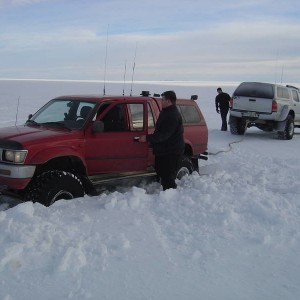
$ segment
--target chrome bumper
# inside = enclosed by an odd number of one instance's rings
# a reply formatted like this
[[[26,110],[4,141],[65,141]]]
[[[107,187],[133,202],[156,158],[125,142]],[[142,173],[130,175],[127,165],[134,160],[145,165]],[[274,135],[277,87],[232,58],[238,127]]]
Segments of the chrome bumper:
[[[0,176],[10,178],[17,178],[15,179],[22,178],[29,178],[33,177],[36,167],[37,166],[31,165],[18,165],[6,164],[0,163]]]

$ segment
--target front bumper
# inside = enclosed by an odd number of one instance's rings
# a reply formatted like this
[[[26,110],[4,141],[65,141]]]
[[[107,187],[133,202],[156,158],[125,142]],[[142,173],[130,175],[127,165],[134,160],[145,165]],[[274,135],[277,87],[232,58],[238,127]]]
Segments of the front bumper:
[[[36,167],[37,166],[31,165],[17,165],[0,163],[0,186],[6,186],[8,190],[9,189],[24,189],[30,181],[34,174]]]

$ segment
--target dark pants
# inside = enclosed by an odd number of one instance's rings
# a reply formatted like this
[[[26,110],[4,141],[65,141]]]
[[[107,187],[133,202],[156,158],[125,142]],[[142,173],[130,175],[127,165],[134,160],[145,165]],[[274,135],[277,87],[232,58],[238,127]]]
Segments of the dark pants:
[[[222,121],[222,125],[221,130],[223,131],[227,131],[227,116],[229,109],[225,108],[224,110],[224,108],[220,110],[221,117]]]
[[[158,176],[161,180],[161,184],[164,190],[172,188],[176,189],[177,186],[175,182],[176,177],[179,163],[181,158],[181,155],[164,155],[160,156],[156,156],[155,159],[155,169]]]

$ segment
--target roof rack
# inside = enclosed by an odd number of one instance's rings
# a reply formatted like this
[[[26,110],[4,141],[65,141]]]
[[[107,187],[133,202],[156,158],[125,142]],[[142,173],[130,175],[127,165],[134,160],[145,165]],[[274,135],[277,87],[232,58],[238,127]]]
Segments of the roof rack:
[[[286,85],[286,87],[293,88],[299,90],[299,88],[291,85]]]
[[[141,91],[143,92],[139,95],[146,97],[150,96],[151,95],[149,91]]]

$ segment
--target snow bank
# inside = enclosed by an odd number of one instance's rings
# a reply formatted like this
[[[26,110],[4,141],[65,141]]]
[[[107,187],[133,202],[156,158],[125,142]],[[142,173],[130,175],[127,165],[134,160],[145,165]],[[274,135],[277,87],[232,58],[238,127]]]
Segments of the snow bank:
[[[0,213],[0,298],[5,300],[26,299],[194,299],[250,299],[298,299],[300,295],[300,259],[299,255],[300,237],[299,171],[300,161],[297,154],[300,144],[299,131],[290,142],[277,140],[273,134],[250,129],[242,141],[233,145],[232,150],[228,152],[228,143],[240,139],[218,129],[222,122],[214,111],[213,100],[215,95],[210,88],[201,87],[202,96],[199,102],[209,125],[209,160],[201,163],[201,175],[195,173],[179,181],[177,190],[162,191],[158,183],[118,189],[114,192],[106,192],[94,197],[87,196],[70,201],[62,200],[47,208],[37,203],[22,203],[9,209],[3,203]],[[217,155],[212,154],[220,150],[225,150]]]

